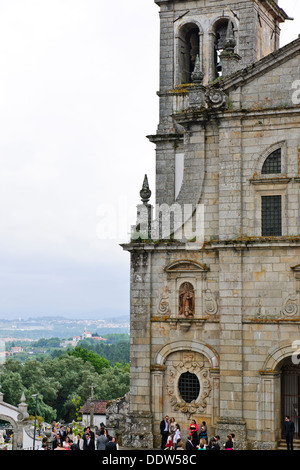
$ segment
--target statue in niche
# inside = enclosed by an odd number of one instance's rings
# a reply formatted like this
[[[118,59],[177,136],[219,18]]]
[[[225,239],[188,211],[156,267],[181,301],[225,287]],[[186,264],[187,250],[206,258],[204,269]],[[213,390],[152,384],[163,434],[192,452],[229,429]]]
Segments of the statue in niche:
[[[191,317],[194,315],[194,309],[195,305],[194,298],[194,289],[191,283],[187,282],[186,282],[180,287],[179,296],[179,314],[180,316]]]

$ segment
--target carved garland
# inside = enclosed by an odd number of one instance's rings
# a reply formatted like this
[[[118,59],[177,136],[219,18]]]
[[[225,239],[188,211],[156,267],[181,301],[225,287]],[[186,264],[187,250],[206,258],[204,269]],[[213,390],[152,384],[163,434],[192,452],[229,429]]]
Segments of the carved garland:
[[[212,388],[209,376],[209,370],[204,367],[204,362],[196,362],[187,358],[187,360],[176,362],[168,371],[169,376],[167,382],[167,392],[169,396],[172,407],[174,411],[180,411],[183,413],[188,414],[190,418],[193,414],[198,412],[205,413],[207,406],[207,398],[208,398]],[[196,375],[200,383],[200,392],[198,398],[189,403],[185,402],[182,398],[179,392],[178,384],[180,376],[185,372],[189,372]]]

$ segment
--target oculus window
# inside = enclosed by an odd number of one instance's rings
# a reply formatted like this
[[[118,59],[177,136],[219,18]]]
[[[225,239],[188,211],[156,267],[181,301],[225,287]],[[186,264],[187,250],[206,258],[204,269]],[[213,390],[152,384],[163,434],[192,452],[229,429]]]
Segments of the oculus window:
[[[194,374],[189,372],[185,372],[180,376],[178,385],[180,394],[182,398],[186,403],[190,403],[198,398],[200,391],[200,383],[197,376]]]

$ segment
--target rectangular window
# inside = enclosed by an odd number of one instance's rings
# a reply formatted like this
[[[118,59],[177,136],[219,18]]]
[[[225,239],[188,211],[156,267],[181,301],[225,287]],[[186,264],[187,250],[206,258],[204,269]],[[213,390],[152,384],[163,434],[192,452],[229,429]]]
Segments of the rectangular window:
[[[277,195],[275,196],[262,196],[262,236],[282,236],[282,217],[281,196]]]

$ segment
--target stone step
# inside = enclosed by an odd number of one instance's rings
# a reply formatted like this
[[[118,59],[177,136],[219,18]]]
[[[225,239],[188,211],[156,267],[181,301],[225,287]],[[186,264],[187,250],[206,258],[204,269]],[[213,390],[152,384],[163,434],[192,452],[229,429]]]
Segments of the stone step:
[[[287,447],[286,442],[283,438],[278,444],[277,450],[287,450]],[[300,450],[300,439],[294,439],[293,444],[294,450]]]

